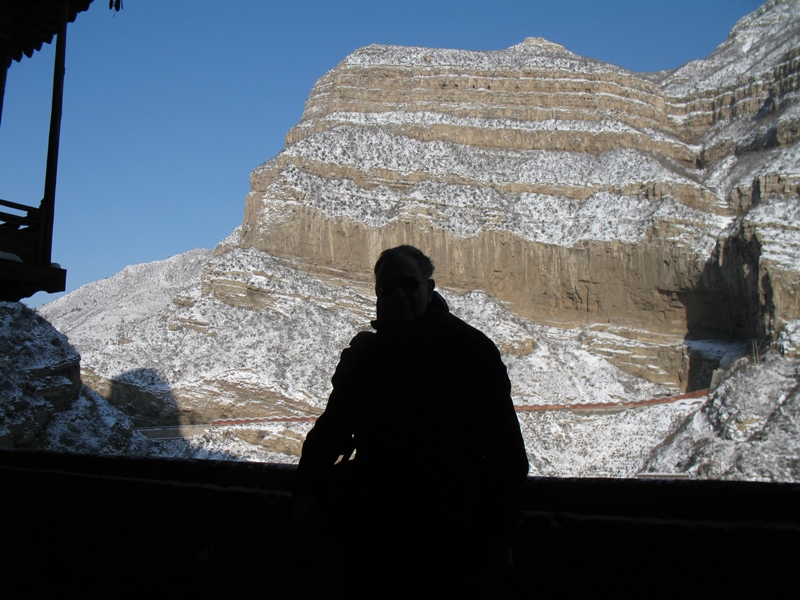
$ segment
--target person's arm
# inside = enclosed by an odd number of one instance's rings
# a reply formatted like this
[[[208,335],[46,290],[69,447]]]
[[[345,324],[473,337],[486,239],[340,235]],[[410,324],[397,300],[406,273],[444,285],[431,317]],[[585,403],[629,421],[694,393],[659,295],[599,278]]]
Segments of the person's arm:
[[[356,360],[353,349],[349,348],[343,352],[333,378],[334,388],[329,397],[325,410],[306,437],[292,490],[295,501],[292,513],[292,529],[300,548],[314,548],[320,543],[323,526],[322,509],[327,496],[333,492],[334,465],[339,456],[351,450],[353,431],[351,412],[353,384],[357,377]]]
[[[353,409],[356,404],[362,360],[356,336],[349,347],[343,351],[332,380],[333,388],[328,400],[325,410],[307,436],[302,449],[301,457],[292,491],[296,499],[310,494],[318,499],[323,497],[329,484],[333,466],[339,457],[351,450],[354,431]]]
[[[482,404],[483,442],[482,447],[484,479],[488,489],[487,508],[492,517],[494,533],[500,540],[509,541],[515,529],[519,515],[519,504],[523,486],[529,467],[525,446],[511,395],[511,386],[507,370],[495,345],[487,338],[481,360],[480,379],[477,386],[480,394],[485,400]]]
[[[309,494],[318,497],[324,496],[333,466],[339,457],[348,450],[352,437],[352,430],[348,427],[350,420],[347,414],[346,400],[335,388],[329,399],[325,412],[320,416],[313,428],[306,436],[292,491],[296,499]]]

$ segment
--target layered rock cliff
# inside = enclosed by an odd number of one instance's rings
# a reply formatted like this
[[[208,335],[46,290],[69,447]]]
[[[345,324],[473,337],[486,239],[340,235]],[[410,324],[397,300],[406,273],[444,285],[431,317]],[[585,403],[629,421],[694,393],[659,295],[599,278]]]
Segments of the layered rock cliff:
[[[144,436],[136,431],[128,418],[97,395],[82,386],[80,368],[80,356],[64,336],[43,318],[21,304],[0,302],[0,353],[3,359],[0,375],[0,448],[17,448],[113,454],[139,454],[158,449],[149,448]]]
[[[800,22],[797,2],[770,2],[738,23],[727,40],[707,59],[690,63],[671,73],[639,74],[577,55],[547,40],[531,38],[505,51],[486,52],[371,46],[356,51],[315,83],[300,123],[287,135],[285,151],[253,172],[240,243],[299,261],[312,273],[334,268],[365,280],[379,250],[406,242],[428,249],[438,266],[437,282],[457,290],[483,289],[526,317],[567,327],[610,322],[637,338],[636,330],[670,334],[770,339],[785,323],[799,317],[797,264],[771,258],[779,246],[797,244],[797,200],[800,181],[798,94],[800,87]],[[671,366],[673,382],[682,378],[678,362]]]
[[[679,428],[660,443],[645,463],[644,470],[654,472],[683,472],[698,478],[748,480],[800,481],[800,358],[782,358],[775,352],[770,352],[756,364],[746,359],[739,360],[730,370],[703,408],[690,416]]]
[[[80,375],[80,355],[68,344],[64,335],[59,333],[43,319],[22,305],[0,302],[0,348],[2,352],[2,368],[0,378],[0,447],[34,447],[45,428],[55,413],[68,407],[77,399],[81,384]]]
[[[771,1],[736,24],[729,38],[711,56],[669,72],[641,74],[579,56],[552,42],[532,38],[504,51],[488,52],[371,46],[355,51],[314,85],[301,122],[287,134],[285,150],[252,172],[242,226],[212,252],[194,251],[162,262],[130,267],[110,279],[83,287],[41,309],[82,353],[84,380],[142,424],[202,423],[229,417],[293,418],[318,414],[324,405],[339,352],[374,314],[371,268],[381,249],[402,243],[418,245],[435,259],[437,284],[456,314],[485,331],[498,344],[508,368],[535,474],[635,476],[703,401],[697,399],[656,406],[647,402],[668,393],[707,387],[715,368],[777,341],[785,353],[795,353],[800,309],[800,0]],[[303,426],[272,426],[271,433],[225,434],[296,454]],[[212,428],[203,444],[214,449],[226,448]],[[236,446],[240,456],[265,456]]]

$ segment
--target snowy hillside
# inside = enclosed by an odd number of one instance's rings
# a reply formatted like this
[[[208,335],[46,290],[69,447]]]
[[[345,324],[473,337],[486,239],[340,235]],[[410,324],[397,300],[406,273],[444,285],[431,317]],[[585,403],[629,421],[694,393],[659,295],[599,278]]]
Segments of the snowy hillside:
[[[86,286],[40,309],[81,354],[83,382],[126,412],[136,427],[203,426],[187,447],[160,441],[162,452],[216,452],[247,459],[295,460],[308,422],[273,420],[314,417],[323,410],[340,351],[375,316],[371,269],[381,249],[403,243],[416,244],[434,258],[438,286],[454,313],[487,333],[499,347],[509,371],[534,475],[634,476],[643,469],[685,471],[694,475],[778,479],[797,477],[785,465],[794,449],[791,419],[777,421],[760,468],[697,467],[685,448],[693,445],[688,423],[714,420],[702,397],[658,404],[650,399],[705,388],[742,354],[781,348],[787,356],[768,355],[783,379],[777,383],[746,369],[712,394],[710,404],[726,398],[738,405],[751,381],[761,381],[765,406],[787,397],[800,313],[800,108],[800,0],[772,0],[737,23],[729,38],[710,56],[667,73],[639,74],[572,53],[555,43],[533,37],[505,50],[485,52],[371,45],[354,51],[313,86],[301,122],[288,133],[285,150],[253,171],[241,226],[214,251],[198,250],[160,262],[130,267],[110,279]],[[207,427],[214,419],[236,417],[274,419],[257,425]],[[707,445],[759,459],[740,448],[751,441],[738,438]]]

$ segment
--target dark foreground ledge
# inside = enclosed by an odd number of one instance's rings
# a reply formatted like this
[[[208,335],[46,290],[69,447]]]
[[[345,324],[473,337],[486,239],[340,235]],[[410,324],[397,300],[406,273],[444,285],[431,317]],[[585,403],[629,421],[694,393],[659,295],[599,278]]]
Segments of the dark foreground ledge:
[[[292,501],[288,491],[294,474],[293,466],[232,462],[115,458],[0,450],[0,483],[3,500],[3,542],[0,557],[0,586],[6,598],[55,597],[95,598],[175,595],[202,597],[243,594],[302,596],[303,587],[314,574],[293,563],[288,525]],[[515,547],[516,564],[508,596],[524,598],[605,591],[623,592],[626,596],[638,588],[679,593],[719,593],[741,591],[742,586],[755,585],[762,591],[794,573],[800,550],[800,485],[738,482],[528,478],[523,503],[523,517]]]

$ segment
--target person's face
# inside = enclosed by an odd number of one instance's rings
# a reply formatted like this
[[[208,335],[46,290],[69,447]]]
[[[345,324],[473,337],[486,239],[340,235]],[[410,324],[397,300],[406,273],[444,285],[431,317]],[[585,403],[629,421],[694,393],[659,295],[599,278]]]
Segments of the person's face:
[[[434,281],[425,277],[417,264],[412,258],[405,256],[387,258],[376,274],[376,293],[381,311],[381,319],[398,324],[407,324],[424,315],[430,302],[434,287]]]

